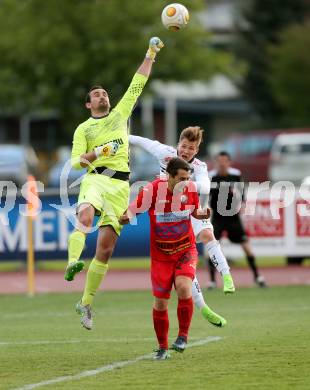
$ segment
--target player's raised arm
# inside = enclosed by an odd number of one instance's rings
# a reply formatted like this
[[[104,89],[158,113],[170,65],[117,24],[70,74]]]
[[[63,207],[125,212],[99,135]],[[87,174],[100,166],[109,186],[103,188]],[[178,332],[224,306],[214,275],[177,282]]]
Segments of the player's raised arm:
[[[150,153],[160,161],[160,160],[170,156],[172,156],[175,154],[173,148],[164,144],[163,144],[158,141],[149,139],[144,137],[132,135],[129,136],[129,141],[131,145],[139,146],[140,147]]]
[[[146,54],[145,58],[141,65],[137,71],[138,74],[141,74],[147,77],[149,77],[152,67],[152,65],[155,60],[155,58],[157,54],[164,46],[163,42],[157,37],[152,37],[149,42],[149,47]]]
[[[145,58],[135,74],[128,89],[120,101],[115,108],[115,110],[121,113],[126,119],[130,116],[131,112],[147,81],[151,71],[153,63],[157,54],[164,45],[162,41],[156,37],[152,37],[149,42],[149,47],[146,54]]]
[[[129,141],[131,145],[138,146],[150,152],[152,151],[152,149],[160,142],[152,140],[148,138],[134,135],[130,135],[129,137]]]

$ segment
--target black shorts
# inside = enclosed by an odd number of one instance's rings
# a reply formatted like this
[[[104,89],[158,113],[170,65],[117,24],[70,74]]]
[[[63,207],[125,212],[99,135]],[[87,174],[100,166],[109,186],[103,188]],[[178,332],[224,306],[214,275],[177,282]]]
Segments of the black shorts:
[[[235,218],[227,217],[213,217],[212,222],[214,230],[214,236],[218,241],[222,237],[224,232],[226,232],[229,240],[234,243],[240,244],[244,242],[248,241],[248,239],[242,223],[240,217],[233,217]]]

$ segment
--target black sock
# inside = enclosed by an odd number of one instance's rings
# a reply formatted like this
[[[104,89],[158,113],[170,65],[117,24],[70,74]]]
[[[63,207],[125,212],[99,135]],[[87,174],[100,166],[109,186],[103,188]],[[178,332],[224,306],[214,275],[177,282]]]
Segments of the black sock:
[[[215,277],[215,268],[213,264],[209,258],[208,264],[209,262],[209,273],[211,282],[216,282]]]
[[[258,276],[259,276],[258,271],[256,266],[255,257],[253,256],[247,256],[247,260],[250,267],[253,272],[255,280]]]

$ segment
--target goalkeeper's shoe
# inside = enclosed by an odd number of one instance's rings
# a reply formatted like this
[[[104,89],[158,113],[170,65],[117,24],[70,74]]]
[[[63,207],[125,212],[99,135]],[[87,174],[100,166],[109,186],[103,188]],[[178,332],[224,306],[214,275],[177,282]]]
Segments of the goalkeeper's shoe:
[[[165,360],[169,358],[170,358],[170,354],[169,354],[168,350],[162,348],[158,348],[160,349],[153,351],[156,352],[155,357],[154,355],[154,360]]]
[[[224,275],[223,276],[223,290],[224,294],[233,294],[235,292],[235,288],[233,280],[231,274],[226,274]]]
[[[83,327],[91,331],[93,323],[92,316],[93,316],[92,312],[91,307],[88,303],[88,305],[82,305],[81,301],[76,304],[76,311],[81,317],[80,321]]]
[[[82,260],[78,260],[76,261],[70,262],[67,267],[65,272],[64,279],[67,281],[73,281],[76,274],[82,271],[85,265],[85,264]]]
[[[174,351],[181,352],[181,353],[185,350],[187,343],[187,341],[185,337],[183,336],[178,336],[174,343],[172,344],[171,349],[176,350]]]
[[[227,320],[219,315],[213,311],[207,306],[205,306],[201,309],[201,313],[204,318],[208,320],[209,323],[217,327],[223,327],[227,324]]]

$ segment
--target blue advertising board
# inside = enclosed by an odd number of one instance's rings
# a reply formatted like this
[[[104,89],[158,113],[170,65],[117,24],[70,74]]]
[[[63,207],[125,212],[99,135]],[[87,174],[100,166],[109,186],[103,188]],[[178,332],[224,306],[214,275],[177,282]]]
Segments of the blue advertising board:
[[[69,234],[73,229],[73,225],[69,220],[68,215],[74,216],[74,208],[70,207],[77,201],[76,195],[70,195],[67,207],[61,206],[60,195],[47,195],[41,194],[40,199],[42,203],[42,207],[41,211],[34,220],[34,237],[35,253],[36,259],[67,259],[67,242]],[[0,212],[0,261],[25,259],[28,245],[27,236],[27,219],[22,213],[25,207],[25,199],[19,195],[15,201],[14,206],[6,216],[3,212],[4,208],[2,198]],[[114,250],[113,257],[127,257],[149,256],[149,220],[146,212],[138,217],[138,224],[125,226]],[[83,254],[84,259],[93,257],[96,249],[97,230],[87,236],[86,245]]]

